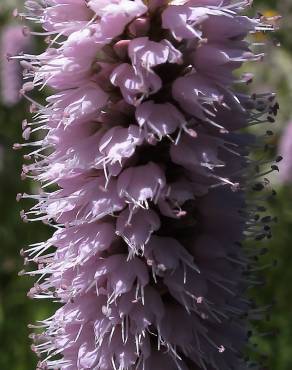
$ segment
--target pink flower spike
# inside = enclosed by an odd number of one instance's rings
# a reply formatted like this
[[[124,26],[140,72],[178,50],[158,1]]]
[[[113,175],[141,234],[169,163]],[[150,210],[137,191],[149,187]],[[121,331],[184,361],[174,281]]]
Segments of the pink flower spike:
[[[38,322],[33,348],[39,358],[38,370],[246,370],[257,366],[245,356],[252,317],[260,318],[261,312],[247,297],[247,289],[258,281],[256,273],[261,248],[253,248],[253,243],[270,237],[269,229],[255,223],[262,207],[246,201],[246,192],[263,190],[258,171],[261,164],[248,155],[255,142],[254,136],[240,132],[242,128],[274,119],[279,108],[273,93],[246,95],[237,86],[251,81],[249,73],[240,78],[234,72],[247,61],[259,62],[263,54],[253,54],[247,36],[251,33],[272,30],[273,26],[261,18],[252,19],[241,14],[250,2],[223,0],[36,0],[25,2],[26,12],[21,15],[43,27],[48,47],[39,55],[23,54],[18,56],[24,69],[23,93],[31,104],[32,119],[23,121],[23,143],[15,144],[16,149],[27,149],[22,175],[36,181],[40,190],[37,194],[18,194],[17,200],[29,198],[35,202],[30,210],[20,212],[24,222],[42,221],[53,228],[52,236],[46,241],[30,245],[23,253],[27,266],[36,268],[21,273],[39,277],[27,296],[38,299],[48,298],[61,304],[50,318]],[[31,89],[45,89],[50,94],[42,104],[31,97]],[[245,238],[251,239],[248,249],[241,246]]]

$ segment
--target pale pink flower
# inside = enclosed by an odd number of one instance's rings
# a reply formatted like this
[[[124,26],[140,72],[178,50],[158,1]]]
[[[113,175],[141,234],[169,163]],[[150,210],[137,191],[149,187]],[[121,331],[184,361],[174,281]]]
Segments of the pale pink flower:
[[[245,62],[259,60],[263,55],[253,53],[245,39],[249,32],[273,29],[267,22],[239,15],[248,3],[217,0],[166,1],[116,0],[46,0],[26,2],[28,17],[42,24],[45,37],[50,36],[48,49],[39,56],[23,55],[28,83],[41,89],[48,85],[53,91],[43,106],[25,94],[32,104],[33,122],[23,122],[25,140],[39,130],[45,131],[40,141],[15,145],[37,147],[25,156],[30,162],[23,167],[23,177],[30,176],[42,185],[41,194],[17,196],[35,199],[37,203],[27,212],[20,213],[25,221],[44,221],[56,229],[48,241],[32,245],[25,253],[26,261],[38,264],[37,270],[23,273],[41,276],[28,294],[33,298],[50,298],[62,304],[52,317],[39,323],[42,333],[33,334],[35,351],[40,357],[38,369],[83,370],[225,370],[229,369],[246,370],[252,364],[243,356],[248,337],[249,317],[253,317],[253,305],[244,294],[253,279],[254,262],[240,245],[246,233],[256,238],[269,236],[257,233],[251,218],[255,209],[249,209],[245,201],[245,190],[251,182],[246,175],[250,168],[249,147],[253,139],[237,130],[267,119],[278,113],[273,94],[249,96],[235,91],[235,83],[246,83],[246,77],[235,77],[233,72]]]

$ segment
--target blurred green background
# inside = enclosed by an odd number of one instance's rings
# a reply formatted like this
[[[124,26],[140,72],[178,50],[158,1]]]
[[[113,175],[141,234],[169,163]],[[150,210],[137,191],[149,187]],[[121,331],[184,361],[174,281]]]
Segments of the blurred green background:
[[[17,203],[15,199],[17,193],[33,191],[33,184],[20,179],[22,160],[21,152],[12,151],[13,142],[21,140],[21,122],[26,115],[28,107],[23,101],[10,108],[3,105],[0,100],[0,370],[30,370],[35,368],[36,359],[30,350],[30,345],[28,324],[48,316],[53,307],[51,303],[31,301],[25,295],[33,281],[27,277],[19,277],[17,272],[23,269],[23,261],[18,252],[30,243],[38,242],[48,237],[49,230],[40,224],[23,224],[19,216],[20,209],[28,207],[25,202]],[[271,253],[263,259],[271,260],[278,259],[278,265],[266,271],[266,283],[254,293],[258,301],[263,304],[274,302],[274,306],[268,321],[264,326],[273,335],[254,338],[254,342],[259,344],[254,350],[268,356],[267,369],[274,370],[292,370],[292,183],[284,185],[280,183],[279,178],[275,175],[273,181],[277,194],[269,204],[270,212],[278,218],[278,222],[273,228],[273,238],[266,243]],[[255,0],[252,11],[257,11],[265,15],[282,14],[281,30],[272,35],[259,35],[259,40],[265,39],[267,43],[265,60],[258,65],[247,66],[256,74],[252,90],[271,90],[277,91],[281,109],[277,122],[271,125],[275,134],[271,139],[272,144],[278,145],[284,127],[292,118],[292,0]],[[17,4],[17,0],[11,1],[0,0],[0,34],[11,18],[11,11]],[[280,42],[281,47],[270,47]]]

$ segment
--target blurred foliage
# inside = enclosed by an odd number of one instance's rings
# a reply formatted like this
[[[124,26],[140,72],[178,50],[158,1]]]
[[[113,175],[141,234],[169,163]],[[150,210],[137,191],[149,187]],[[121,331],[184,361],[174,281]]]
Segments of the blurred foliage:
[[[32,284],[32,279],[26,277],[18,278],[18,271],[23,270],[23,258],[19,256],[19,251],[30,243],[40,241],[47,237],[47,229],[40,224],[24,224],[21,220],[19,215],[21,208],[29,206],[25,202],[17,203],[15,199],[17,192],[32,192],[31,183],[20,179],[22,160],[20,153],[12,150],[12,145],[16,139],[21,137],[21,122],[23,118],[24,103],[12,109],[0,107],[0,144],[3,148],[2,169],[0,177],[0,252],[0,369],[7,370],[13,365],[14,370],[26,370],[34,368],[33,363],[34,359],[29,346],[27,324],[44,317],[49,314],[46,304],[29,300],[25,295]]]
[[[270,179],[278,195],[269,200],[269,211],[271,215],[276,217],[278,221],[273,228],[273,238],[263,244],[270,250],[268,254],[262,258],[262,265],[271,264],[272,266],[265,271],[265,285],[253,292],[259,304],[268,305],[272,303],[273,307],[267,317],[267,321],[259,325],[263,334],[261,336],[256,335],[254,341],[257,345],[254,349],[267,357],[267,370],[292,370],[292,283],[292,271],[291,267],[292,255],[291,245],[292,241],[292,185],[284,185],[279,183],[276,172]],[[267,128],[274,131],[274,136],[270,139],[270,143],[276,146],[288,121],[292,119],[292,110],[291,106],[292,94],[292,0],[258,0],[254,2],[256,8],[263,14],[275,13],[283,16],[280,22],[281,29],[275,34],[267,35],[266,56],[262,64],[250,66],[255,76],[253,88],[258,92],[268,91],[272,90],[277,92],[277,99],[280,105],[280,109],[277,121]],[[281,47],[273,47],[279,43]]]
[[[259,345],[259,350],[268,356],[269,369],[274,370],[288,370],[292,369],[292,327],[291,323],[292,315],[292,284],[289,282],[292,277],[291,263],[292,259],[292,250],[291,246],[292,236],[292,186],[284,186],[278,189],[277,196],[270,200],[270,212],[277,217],[278,221],[273,230],[273,238],[266,244],[269,249],[269,253],[265,256],[262,262],[273,265],[265,274],[266,278],[265,285],[256,291],[257,300],[263,305],[272,303],[272,307],[266,321],[261,325],[263,333],[268,333],[269,335],[256,338],[256,341]],[[277,262],[276,266],[273,262]]]
[[[25,102],[21,103],[9,110],[0,104],[0,148],[5,149],[0,151],[0,279],[0,370],[30,370],[35,368],[36,359],[30,350],[29,330],[27,324],[49,316],[53,305],[44,301],[38,302],[32,301],[25,296],[33,283],[33,279],[26,277],[19,278],[17,272],[23,269],[23,261],[18,252],[27,245],[47,238],[49,230],[39,223],[23,224],[19,216],[20,209],[29,207],[25,202],[17,203],[15,199],[17,193],[34,191],[32,183],[20,179],[22,160],[21,152],[12,151],[13,142],[21,140],[21,122],[28,110]],[[270,213],[278,218],[278,222],[273,229],[273,238],[265,243],[271,252],[262,258],[262,264],[278,259],[278,264],[265,272],[266,282],[262,288],[252,292],[260,303],[264,305],[274,301],[274,307],[267,323],[261,326],[263,331],[271,332],[271,336],[255,336],[254,340],[258,345],[255,350],[268,356],[267,365],[268,370],[292,370],[292,283],[292,270],[290,266],[292,259],[292,204],[292,186],[283,186],[277,182],[277,176],[272,180],[276,184],[277,196],[270,201],[269,208]],[[248,65],[255,75],[253,89],[258,92],[272,90],[277,91],[281,109],[277,123],[271,124],[275,134],[271,143],[276,144],[287,121],[292,118],[291,102],[292,94],[292,0],[254,0],[254,8],[263,14],[283,13],[281,30],[273,35],[260,35],[267,43],[267,56],[260,65]],[[7,21],[9,12],[19,3],[24,3],[16,0],[2,1],[0,5],[0,30]],[[281,48],[271,47],[280,42]]]

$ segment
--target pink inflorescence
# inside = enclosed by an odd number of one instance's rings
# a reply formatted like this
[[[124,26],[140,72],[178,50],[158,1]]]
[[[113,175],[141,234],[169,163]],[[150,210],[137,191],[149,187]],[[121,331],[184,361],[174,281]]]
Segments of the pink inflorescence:
[[[40,276],[28,295],[35,298],[48,298],[63,303],[53,316],[36,325],[43,333],[32,335],[35,341],[33,348],[40,357],[38,369],[89,370],[243,370],[253,365],[242,354],[248,339],[248,320],[259,313],[244,294],[252,279],[249,275],[250,259],[241,246],[251,212],[245,206],[245,190],[251,179],[247,177],[249,137],[236,131],[251,124],[273,119],[269,115],[276,111],[273,94],[247,96],[234,90],[236,83],[250,83],[251,75],[234,76],[233,72],[245,62],[262,60],[262,54],[253,53],[245,38],[250,32],[273,29],[265,20],[249,18],[240,14],[251,1],[201,0],[179,1],[153,0],[45,0],[41,1],[26,1],[27,17],[43,25],[48,49],[38,56],[24,55],[22,63],[26,70],[25,90],[47,86],[54,92],[44,105],[32,101],[33,122],[23,122],[25,139],[40,128],[46,132],[42,140],[15,146],[33,145],[34,149],[25,157],[33,160],[23,167],[23,176],[30,176],[43,185],[40,195],[23,195],[37,200],[36,206],[21,215],[25,221],[42,221],[53,226],[56,231],[48,241],[32,245],[25,253],[27,263],[36,262],[38,269],[27,274]]]
[[[31,44],[30,36],[25,34],[24,27],[18,24],[6,26],[1,32],[0,48],[1,50],[1,100],[4,105],[12,106],[19,102],[21,97],[20,90],[22,86],[22,80],[20,71],[21,69],[18,61],[12,59],[12,57],[17,55],[22,52],[27,52]]]

